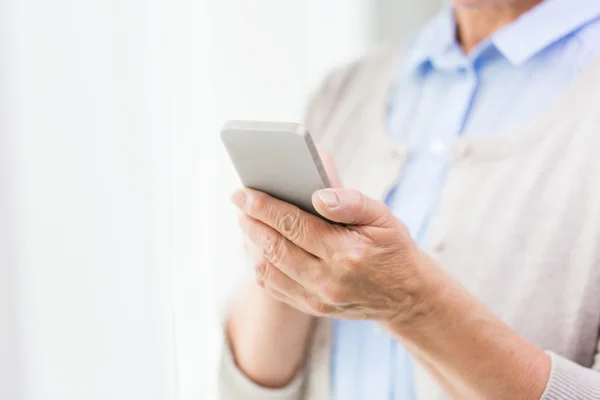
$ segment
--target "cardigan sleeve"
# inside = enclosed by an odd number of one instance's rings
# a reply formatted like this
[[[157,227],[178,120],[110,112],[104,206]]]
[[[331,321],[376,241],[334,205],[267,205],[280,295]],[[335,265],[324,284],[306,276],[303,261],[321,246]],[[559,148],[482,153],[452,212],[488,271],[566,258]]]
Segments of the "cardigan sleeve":
[[[600,399],[600,355],[596,354],[596,361],[592,368],[586,368],[552,352],[547,352],[551,358],[551,369],[550,376],[541,400],[596,400]]]
[[[286,386],[282,388],[273,389],[262,387],[250,380],[236,365],[229,345],[225,344],[220,363],[219,384],[219,395],[221,400],[299,400],[303,399],[303,386],[305,375],[302,371]]]

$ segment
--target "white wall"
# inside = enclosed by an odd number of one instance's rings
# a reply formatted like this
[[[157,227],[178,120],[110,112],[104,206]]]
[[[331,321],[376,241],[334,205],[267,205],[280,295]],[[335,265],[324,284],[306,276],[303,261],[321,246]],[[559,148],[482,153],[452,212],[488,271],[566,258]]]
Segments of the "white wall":
[[[15,288],[16,260],[15,242],[14,238],[15,234],[14,207],[15,193],[13,176],[11,172],[13,149],[12,137],[7,134],[9,127],[6,122],[9,114],[8,106],[10,102],[6,88],[10,84],[6,71],[6,64],[3,60],[6,55],[7,44],[5,39],[8,33],[7,8],[5,2],[0,2],[0,121],[5,121],[4,123],[0,122],[0,396],[22,400],[21,362],[20,357],[18,310],[17,297]]]
[[[165,103],[166,93],[165,0],[128,1],[22,0],[1,2],[0,45],[1,73],[0,145],[2,172],[0,216],[0,240],[7,251],[0,252],[0,294],[3,311],[0,365],[0,398],[36,400],[165,399],[174,397],[170,287],[169,178],[169,138]]]
[[[0,397],[21,400],[23,393],[23,388],[20,345],[19,307],[16,286],[16,275],[17,271],[15,231],[16,225],[14,217],[15,207],[15,186],[14,177],[11,172],[14,164],[13,154],[14,138],[7,134],[11,129],[8,124],[10,112],[9,105],[11,100],[8,96],[9,77],[7,76],[6,63],[2,61],[6,55],[7,43],[2,39],[7,37],[8,30],[7,8],[4,2],[0,2]]]
[[[220,348],[221,332],[217,322],[215,302],[216,243],[215,232],[219,220],[216,211],[218,204],[216,190],[218,174],[218,160],[216,155],[219,149],[218,134],[219,123],[216,117],[211,82],[213,76],[212,59],[213,33],[212,26],[214,19],[209,10],[210,0],[170,0],[167,13],[169,22],[170,112],[175,141],[174,146],[173,216],[174,274],[176,333],[178,366],[179,400],[211,400],[216,398],[216,367]]]

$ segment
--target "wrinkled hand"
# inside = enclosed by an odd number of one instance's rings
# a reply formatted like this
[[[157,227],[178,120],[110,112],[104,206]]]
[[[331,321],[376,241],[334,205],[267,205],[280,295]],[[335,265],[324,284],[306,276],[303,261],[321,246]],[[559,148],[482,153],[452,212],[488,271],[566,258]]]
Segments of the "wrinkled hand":
[[[387,322],[402,321],[422,312],[420,308],[421,300],[428,290],[426,258],[412,240],[404,225],[394,217],[386,205],[365,196],[355,189],[324,189],[313,194],[313,205],[318,212],[329,220],[347,224],[342,226],[329,223],[294,206],[254,190],[244,189],[234,193],[232,200],[241,210],[240,225],[247,238],[259,250],[262,261],[255,264],[258,281],[272,296],[302,311],[315,315],[352,319],[369,319]]]
[[[270,268],[273,266],[264,266],[270,262],[263,256],[263,249],[258,248],[256,244],[248,238],[248,236],[244,235],[243,242],[244,246],[244,250],[249,260],[256,271],[262,270],[266,268]],[[322,147],[318,145],[317,146],[318,151],[324,167],[331,183],[332,187],[340,187],[342,186],[340,178],[332,156],[329,152]],[[264,287],[261,280],[258,282]]]

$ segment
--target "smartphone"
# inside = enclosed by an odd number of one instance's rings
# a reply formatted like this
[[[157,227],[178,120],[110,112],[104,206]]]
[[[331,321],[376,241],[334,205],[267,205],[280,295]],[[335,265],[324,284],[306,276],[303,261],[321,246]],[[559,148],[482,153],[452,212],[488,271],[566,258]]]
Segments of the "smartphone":
[[[319,216],[312,204],[311,198],[313,193],[318,190],[331,187],[330,182],[316,147],[308,131],[301,124],[282,122],[245,121],[227,121],[221,131],[221,138],[232,162],[244,186],[264,192],[274,197],[292,204],[310,213]]]

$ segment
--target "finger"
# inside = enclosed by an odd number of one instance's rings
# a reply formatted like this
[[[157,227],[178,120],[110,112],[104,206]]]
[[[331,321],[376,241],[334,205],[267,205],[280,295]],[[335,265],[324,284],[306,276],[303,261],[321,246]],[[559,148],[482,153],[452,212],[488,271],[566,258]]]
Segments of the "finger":
[[[291,279],[303,286],[307,286],[321,278],[325,270],[324,266],[318,258],[302,249],[288,240],[275,230],[267,225],[246,215],[242,214],[239,219],[239,223],[244,233],[258,248],[263,259],[271,264]]]
[[[335,312],[339,312],[342,310],[328,302],[319,295],[310,291],[292,280],[271,264],[266,261],[267,268],[270,268],[266,279],[261,279],[261,285],[269,295],[305,313],[318,316],[329,315]]]
[[[236,192],[232,197],[233,203],[249,216],[264,223],[277,231],[286,238],[308,252],[320,258],[326,258],[329,254],[329,250],[318,237],[325,234],[332,229],[332,225],[313,215],[302,210],[291,204],[274,198],[264,193],[249,189],[243,189]]]
[[[264,289],[270,296],[308,314],[314,314],[316,311],[309,309],[306,305],[306,298],[310,297],[308,290],[300,285],[263,258],[257,246],[245,236],[244,242],[250,256],[255,260],[254,265],[256,278],[258,285]]]
[[[395,219],[388,207],[383,203],[372,199],[364,195],[359,191],[355,189],[350,189],[338,188],[320,190],[314,193],[312,199],[315,209],[326,218],[332,221],[350,225],[367,225],[381,227],[390,227],[394,225]]]
[[[299,300],[285,294],[279,291],[275,288],[271,286],[264,286],[264,290],[273,298],[299,311],[309,315],[317,315],[309,309]]]
[[[299,292],[295,291],[290,292],[286,292],[272,284],[264,283],[263,288],[270,296],[280,301],[297,309],[306,313],[309,310],[302,304],[301,300],[305,296]]]
[[[325,302],[321,300],[316,300],[319,296],[310,292],[305,288],[290,278],[277,268],[267,261],[263,260],[261,264],[256,266],[256,277],[259,284],[270,296],[298,310],[307,314],[317,315],[324,310]],[[310,306],[313,304],[319,304],[319,306]]]
[[[306,289],[297,282],[286,275],[271,263],[265,260],[262,261],[262,262],[255,264],[255,269],[256,277],[261,286],[268,290],[277,290],[281,295],[285,295],[291,299],[296,298],[302,298],[306,293]]]
[[[272,287],[265,286],[265,289],[270,296],[306,314],[317,316],[328,316],[337,315],[339,312],[338,308],[325,302],[324,302],[317,297],[308,295],[303,297],[297,296],[290,296]]]
[[[264,260],[261,254],[260,255],[260,251],[254,243],[246,236],[244,236],[244,249],[250,261],[254,265],[258,264]]]

